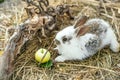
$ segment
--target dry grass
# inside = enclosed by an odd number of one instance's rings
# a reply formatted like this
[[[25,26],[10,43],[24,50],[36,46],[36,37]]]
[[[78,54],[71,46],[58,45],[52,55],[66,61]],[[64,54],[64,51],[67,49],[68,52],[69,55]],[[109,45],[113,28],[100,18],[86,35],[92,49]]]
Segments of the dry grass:
[[[38,37],[34,36],[33,40],[27,42],[23,47],[21,51],[21,55],[19,55],[15,62],[15,68],[10,80],[119,80],[120,78],[120,52],[116,53],[114,53],[107,47],[104,49],[103,49],[93,56],[84,60],[80,61],[67,61],[64,63],[56,63],[50,68],[42,68],[37,66],[35,61],[34,59],[34,55],[35,51],[42,47],[47,49],[54,38],[55,34],[53,32],[50,37],[42,39],[41,40],[42,42],[39,41]],[[105,6],[103,10],[105,11],[99,16],[98,11],[96,5],[89,4],[87,3],[82,2],[77,4],[79,4],[79,9],[77,8],[73,8],[73,14],[77,16],[78,12],[79,14],[80,15],[85,14],[90,16],[90,18],[97,17],[99,17],[109,21],[113,28],[114,29],[120,43],[120,14],[118,14],[117,10],[112,7],[110,8],[109,6],[109,8]],[[18,12],[14,11],[14,15],[15,15],[12,20],[10,20],[11,25],[13,25],[12,21],[13,23],[14,21],[17,25],[18,24],[24,19],[25,19],[25,14],[21,13],[21,10],[23,9],[19,9]],[[50,50],[52,58],[51,56],[52,61],[56,56],[57,54],[57,52],[53,51],[53,49],[55,46],[53,45]],[[67,25],[71,25],[66,23],[67,24],[60,25],[61,29],[67,26]],[[98,3],[94,3],[92,4],[96,4]],[[71,23],[73,23],[72,20]],[[119,8],[120,10],[120,7]]]

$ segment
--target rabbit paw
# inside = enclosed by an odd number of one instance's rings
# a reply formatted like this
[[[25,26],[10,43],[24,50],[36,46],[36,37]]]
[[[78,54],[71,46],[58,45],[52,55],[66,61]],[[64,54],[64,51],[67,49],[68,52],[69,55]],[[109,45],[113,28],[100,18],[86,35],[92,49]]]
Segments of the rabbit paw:
[[[55,58],[55,62],[64,62],[65,60],[66,59],[62,56],[57,56],[59,57]]]

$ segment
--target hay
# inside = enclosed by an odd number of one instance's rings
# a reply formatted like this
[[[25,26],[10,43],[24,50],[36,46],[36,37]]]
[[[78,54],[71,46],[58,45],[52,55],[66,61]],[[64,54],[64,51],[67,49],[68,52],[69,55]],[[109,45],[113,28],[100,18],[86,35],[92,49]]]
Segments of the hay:
[[[120,52],[116,53],[114,53],[108,48],[103,49],[93,56],[84,60],[80,61],[67,61],[63,63],[56,63],[50,68],[46,68],[38,67],[34,58],[34,54],[38,49],[42,47],[44,48],[48,48],[50,44],[53,40],[57,31],[54,34],[54,32],[49,36],[51,37],[39,39],[39,35],[34,37],[31,41],[29,41],[25,44],[21,50],[21,53],[18,57],[15,62],[15,66],[14,73],[13,71],[11,78],[10,76],[10,80],[119,80],[120,78]],[[119,6],[111,6],[110,7],[111,3],[108,3],[104,4],[104,8],[101,10],[103,11],[100,16],[99,14],[98,7],[99,2],[97,1],[91,0],[94,2],[90,3],[90,0],[87,0],[88,2],[82,0],[78,0],[81,2],[77,3],[79,5],[79,9],[77,8],[73,8],[73,15],[77,17],[78,13],[80,15],[85,14],[90,16],[90,18],[99,17],[109,21],[115,31],[116,34],[118,38],[119,43],[120,41],[120,17],[118,11],[120,8]],[[16,16],[12,17],[13,19],[9,22],[12,26],[14,24],[11,22],[15,22],[16,24],[18,24],[24,20],[26,16],[24,12],[24,14],[19,11],[17,12],[21,14]],[[50,48],[51,56],[51,58],[53,61],[57,54],[53,49],[56,46],[54,45]],[[60,29],[62,29],[67,26],[73,23],[73,21],[71,21],[68,25],[68,22],[65,23],[60,26],[59,25]],[[117,3],[112,3],[112,5],[115,5]],[[13,13],[16,14],[18,13]],[[17,21],[18,23],[16,23]]]

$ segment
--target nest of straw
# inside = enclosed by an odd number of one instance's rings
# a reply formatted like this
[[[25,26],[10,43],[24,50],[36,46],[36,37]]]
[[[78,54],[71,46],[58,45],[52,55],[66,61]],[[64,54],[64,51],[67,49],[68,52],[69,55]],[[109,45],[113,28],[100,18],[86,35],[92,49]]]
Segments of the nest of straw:
[[[25,43],[21,50],[21,54],[19,55],[15,61],[14,70],[11,77],[10,76],[10,80],[119,80],[120,78],[120,52],[116,53],[114,53],[108,48],[107,47],[99,51],[98,53],[91,57],[81,61],[67,61],[63,63],[55,63],[52,67],[48,68],[44,68],[40,67],[37,66],[34,57],[34,55],[37,50],[42,47],[47,49],[50,45],[50,42],[52,42],[55,36],[55,33],[52,33],[49,37],[40,39],[36,36],[31,40]],[[115,6],[116,3],[109,3],[102,5],[105,7],[101,9],[103,11],[99,16],[98,5],[98,1],[91,0],[94,1],[90,3],[90,0],[86,0],[89,2],[87,2],[80,0],[78,1],[81,1],[76,3],[80,6],[76,8],[71,9],[73,10],[73,15],[77,17],[77,15],[81,15],[85,14],[90,16],[90,18],[98,17],[106,20],[109,21],[115,31],[116,34],[119,42],[120,42],[120,16],[119,9],[120,11],[120,6]],[[28,17],[25,16],[27,16],[23,9],[23,8],[18,10],[18,12],[14,12],[12,9],[8,10],[15,14],[16,15],[10,18],[12,19],[8,20],[8,25],[14,25],[15,23],[18,24],[23,21]],[[57,53],[52,49],[56,46],[54,45],[53,45],[50,50],[52,60],[56,57]],[[71,23],[65,22],[60,25],[60,29],[62,29],[67,26],[72,24],[74,21],[69,22]],[[23,13],[20,11],[23,10]]]

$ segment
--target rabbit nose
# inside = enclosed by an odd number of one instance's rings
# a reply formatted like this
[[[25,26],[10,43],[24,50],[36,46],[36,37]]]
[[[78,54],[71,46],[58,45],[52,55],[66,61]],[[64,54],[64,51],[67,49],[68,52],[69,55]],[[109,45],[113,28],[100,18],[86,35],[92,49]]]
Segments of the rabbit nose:
[[[55,47],[54,50],[58,50],[58,47]]]
[[[59,41],[56,39],[54,40],[56,45],[60,45],[60,41]]]

